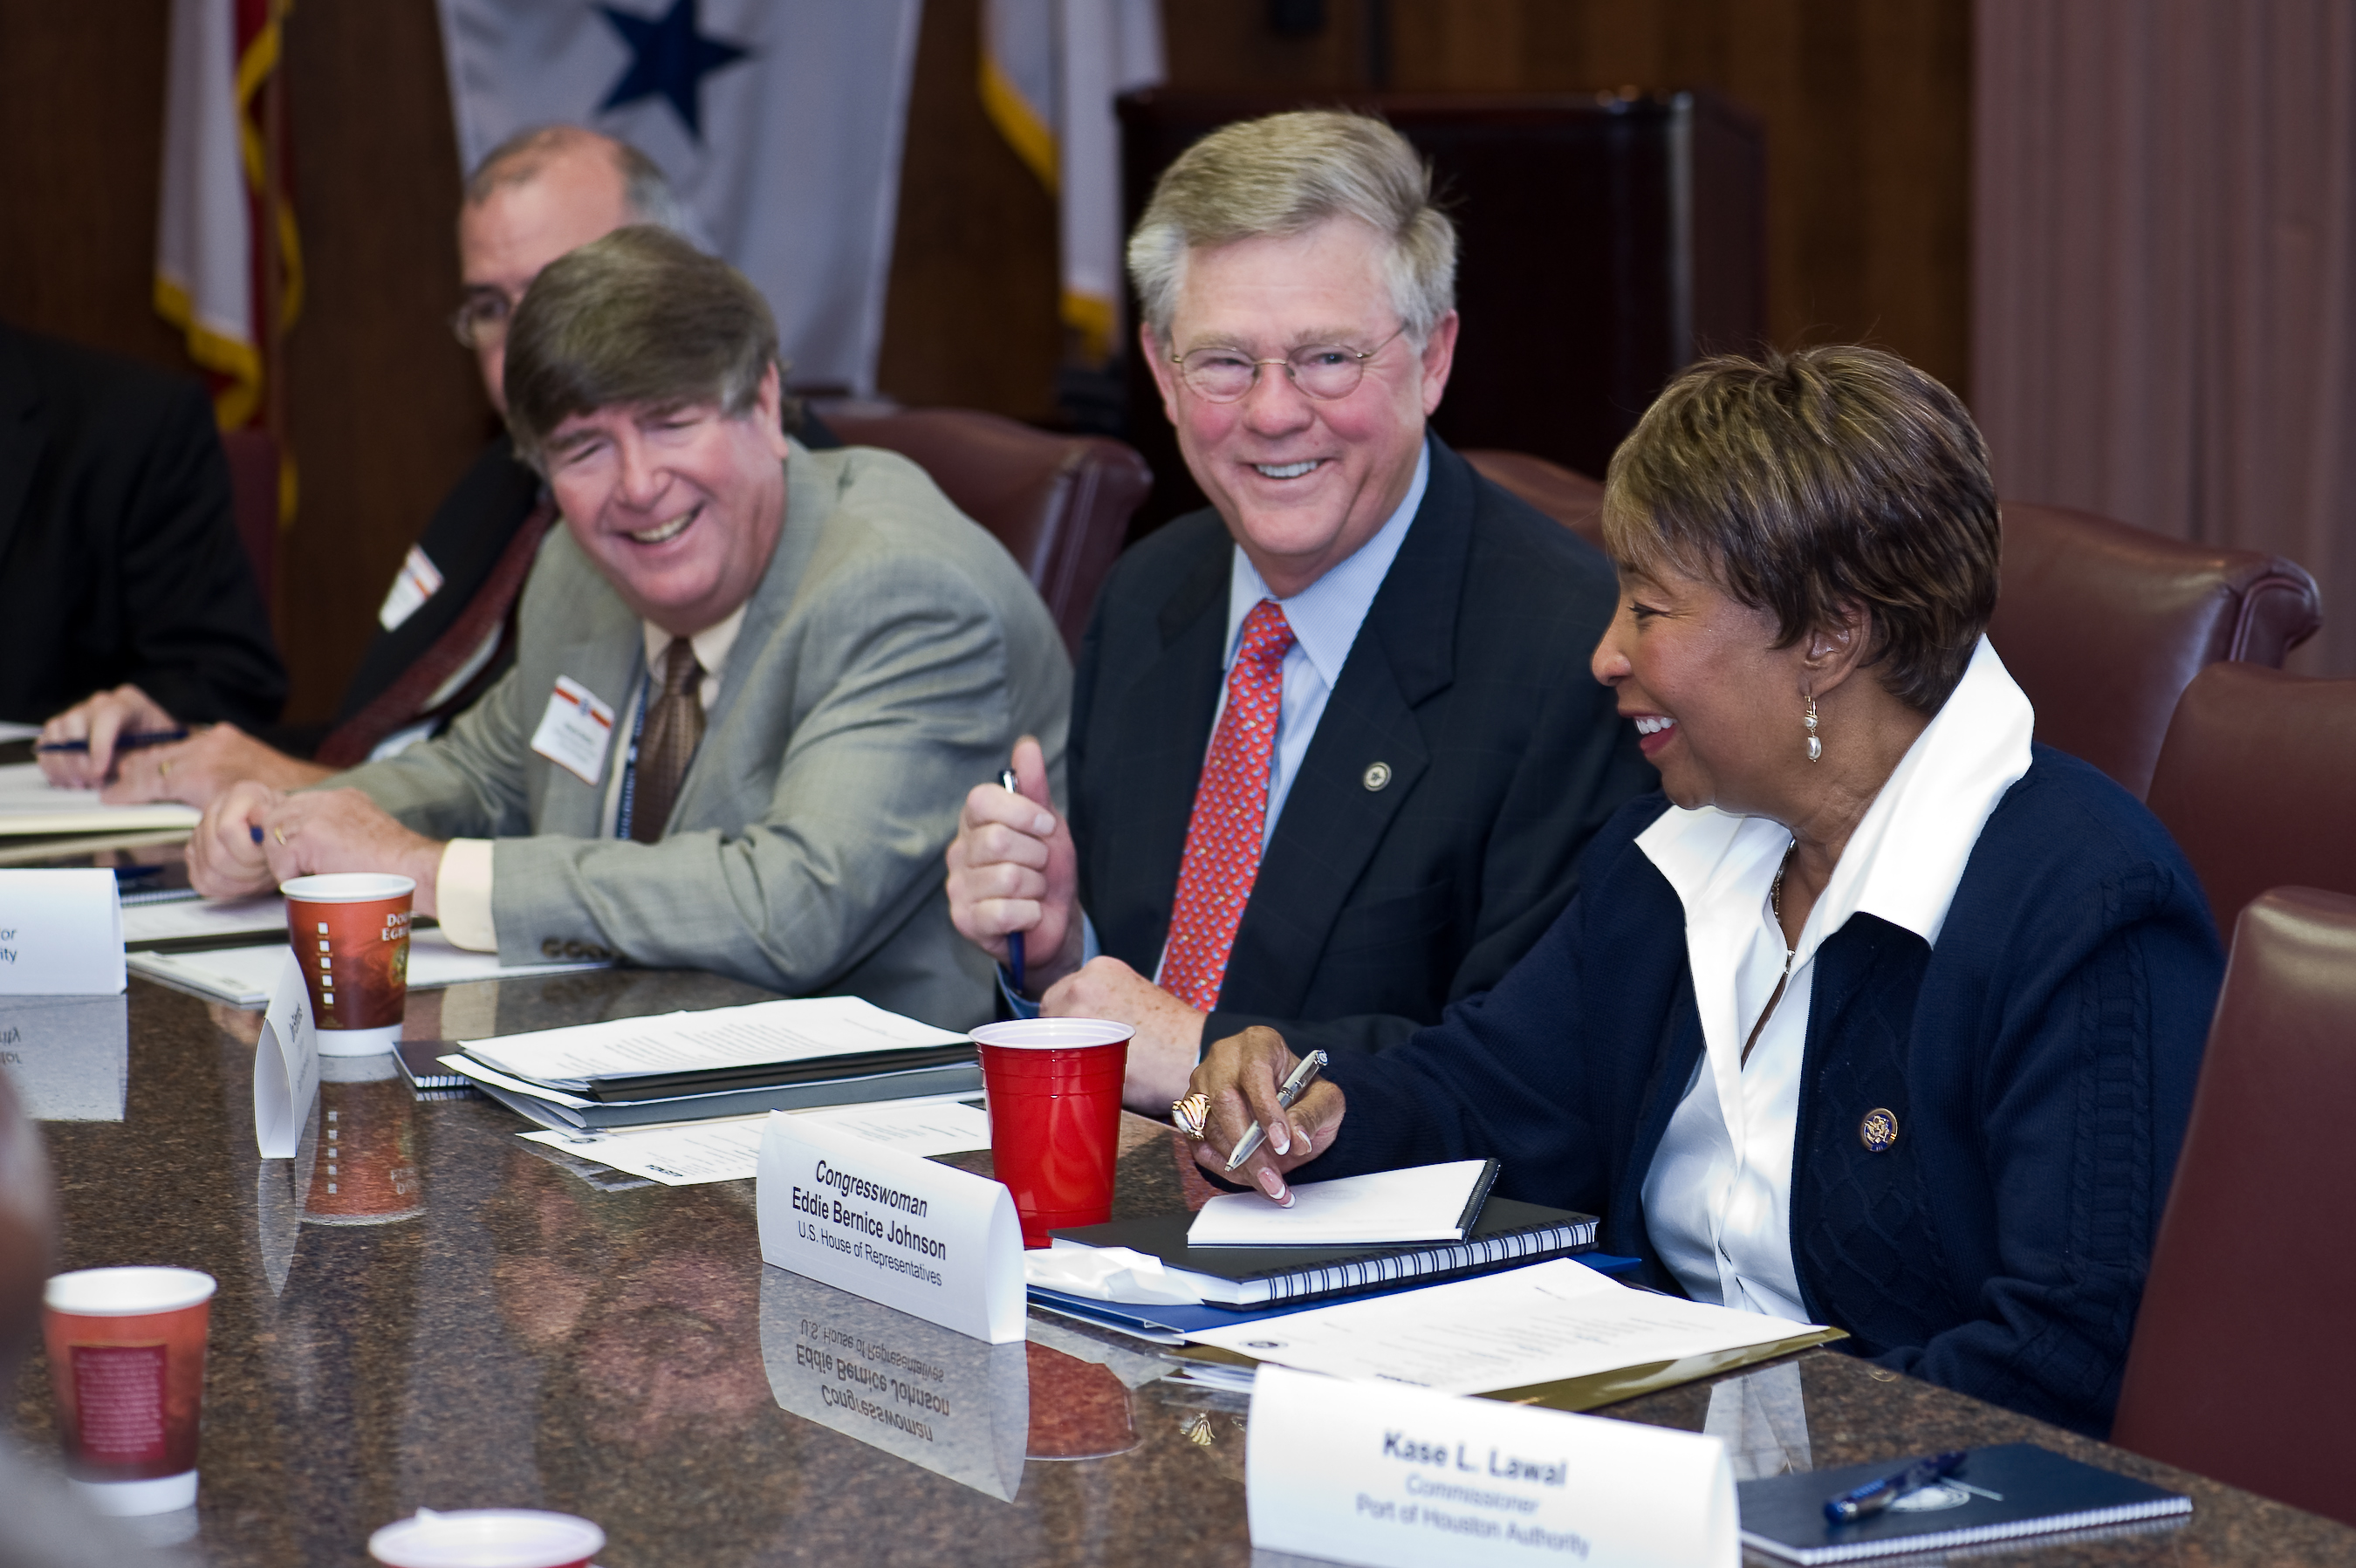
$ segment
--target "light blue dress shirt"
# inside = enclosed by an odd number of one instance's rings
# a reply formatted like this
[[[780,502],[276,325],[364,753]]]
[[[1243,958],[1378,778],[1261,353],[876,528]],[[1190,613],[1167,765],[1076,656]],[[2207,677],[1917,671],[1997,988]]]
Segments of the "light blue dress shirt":
[[[1367,542],[1291,598],[1278,600],[1297,639],[1281,666],[1282,695],[1264,814],[1262,845],[1264,852],[1355,640],[1420,507],[1430,478],[1430,438],[1426,438],[1409,486],[1398,507]],[[1274,596],[1239,544],[1233,553],[1223,671],[1230,669],[1239,646],[1244,618],[1259,600]],[[1037,1016],[1037,1004],[1012,992],[1010,976],[1001,966],[1000,989],[1020,1017]],[[1084,963],[1102,951],[1092,924],[1082,910]],[[1224,713],[1226,688],[1224,679],[1211,735]]]

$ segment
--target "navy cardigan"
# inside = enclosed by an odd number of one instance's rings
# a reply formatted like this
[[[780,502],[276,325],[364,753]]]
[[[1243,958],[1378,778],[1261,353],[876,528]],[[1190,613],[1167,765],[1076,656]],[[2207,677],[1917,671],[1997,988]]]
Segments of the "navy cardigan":
[[[2167,833],[2141,805],[2088,764],[2038,745],[2031,766],[1993,811],[1971,854],[1934,950],[1912,932],[1860,912],[1820,948],[1804,1048],[1791,1197],[1792,1250],[1808,1312],[1854,1336],[1847,1347],[1894,1368],[2092,1435],[2107,1432],[2149,1256],[2185,1125],[2223,962],[2197,881]],[[1622,809],[1585,853],[1578,897],[1503,982],[1384,1056],[1337,1058],[1330,1070],[1348,1102],[1336,1144],[1297,1176],[1312,1180],[1435,1161],[1495,1155],[1503,1194],[1602,1215],[1602,1248],[1643,1258],[1650,1283],[1678,1290],[1649,1240],[1640,1195],[1657,1145],[1704,1050],[1678,897],[1633,841],[1667,806],[1657,791]],[[1865,1145],[1859,1125],[1877,1109],[1895,1115],[1899,1137],[1881,1154]]]

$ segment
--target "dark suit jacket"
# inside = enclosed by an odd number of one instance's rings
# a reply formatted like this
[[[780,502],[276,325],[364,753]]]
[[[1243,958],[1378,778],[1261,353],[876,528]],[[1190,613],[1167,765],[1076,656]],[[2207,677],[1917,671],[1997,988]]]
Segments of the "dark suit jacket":
[[[2167,832],[2140,804],[2088,764],[2038,745],[2030,767],[1990,815],[1968,860],[1934,950],[1908,929],[1858,913],[1819,949],[1804,1047],[1791,1191],[1791,1246],[1807,1311],[1886,1365],[2094,1436],[2107,1431],[2156,1230],[2167,1197],[2222,972],[2222,956],[2199,885]],[[1502,1159],[1499,1193],[1602,1215],[1604,1250],[1644,1258],[1652,1284],[1677,1290],[1648,1239],[1641,1191],[1670,1118],[1704,1052],[1679,897],[1633,841],[1666,807],[1657,792],[1625,808],[1588,851],[1581,896],[1504,983],[1383,1058],[1334,1063],[1347,1111],[1334,1147],[1296,1173],[1304,1181],[1482,1155]],[[1894,1114],[1899,1136],[1883,1153],[1865,1146],[1860,1123],[1876,1109]]]
[[[1552,921],[1574,892],[1578,854],[1620,804],[1655,781],[1609,692],[1589,674],[1590,655],[1616,607],[1612,570],[1590,545],[1487,480],[1434,436],[1428,491],[1351,650],[1274,830],[1237,933],[1205,1044],[1254,1023],[1279,1023],[1303,1049],[1377,1050],[1404,1040],[1453,1000],[1494,985]],[[1081,897],[1106,951],[1151,976],[1164,944],[1194,798],[1222,683],[1233,541],[1214,511],[1179,518],[1129,550],[1106,583],[1084,645],[1075,690],[1069,779]]]
[[[196,382],[86,349],[0,326],[0,718],[39,723],[96,691],[132,682],[181,720],[232,720],[250,728],[275,719],[288,685],[263,605],[236,530],[226,462],[205,395]]]

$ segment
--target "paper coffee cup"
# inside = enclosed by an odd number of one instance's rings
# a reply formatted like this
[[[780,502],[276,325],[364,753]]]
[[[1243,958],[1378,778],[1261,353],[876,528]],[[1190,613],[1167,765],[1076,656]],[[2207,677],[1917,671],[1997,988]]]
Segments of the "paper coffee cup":
[[[390,1568],[585,1568],[606,1540],[601,1528],[578,1517],[541,1510],[511,1509],[472,1509],[440,1512],[421,1509],[416,1515],[382,1527],[372,1534],[367,1546],[370,1556]]]
[[[391,1054],[323,1058],[320,1064],[318,1126],[302,1216],[305,1223],[331,1226],[380,1225],[416,1218],[425,1213],[421,1168],[416,1151],[416,1101]]]
[[[406,999],[406,976],[414,883],[408,877],[380,873],[336,873],[296,877],[280,886],[286,903],[290,945],[304,972],[316,1026],[317,1048],[322,1056],[367,1056],[391,1051],[399,1036]]]
[[[83,1497],[102,1512],[123,1515],[159,1514],[191,1507],[197,1493],[197,1461],[209,1302],[218,1285],[212,1276],[197,1271],[166,1267],[118,1267],[80,1271],[53,1276],[45,1288],[45,1334],[69,1476]]]

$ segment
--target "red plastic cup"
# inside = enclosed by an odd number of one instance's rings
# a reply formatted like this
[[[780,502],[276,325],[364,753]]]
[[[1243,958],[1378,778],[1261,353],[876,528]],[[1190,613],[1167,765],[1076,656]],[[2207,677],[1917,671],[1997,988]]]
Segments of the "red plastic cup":
[[[1012,1192],[1026,1248],[1047,1248],[1051,1230],[1103,1223],[1110,1218],[1122,1086],[1131,1026],[1108,1021],[1065,1018],[994,1023],[973,1030],[984,1074],[995,1176]]]
[[[415,1515],[378,1529],[367,1542],[370,1557],[393,1568],[586,1568],[606,1540],[601,1528],[589,1520],[556,1512],[523,1509],[469,1509],[441,1512],[421,1509]]]
[[[318,1049],[322,1056],[371,1056],[393,1050],[405,1008],[407,960],[414,883],[410,877],[377,873],[341,873],[302,876],[280,885],[286,902],[290,945],[304,972],[316,1022]]]
[[[1135,1427],[1132,1392],[1111,1369],[1032,1341],[1025,1344],[1030,1391],[1027,1458],[1045,1460],[1071,1460],[1107,1457],[1128,1453],[1142,1444]]]
[[[166,1513],[194,1504],[209,1301],[218,1285],[212,1276],[197,1271],[165,1267],[115,1267],[74,1272],[49,1278],[45,1290],[46,1342],[70,1478],[99,1511],[124,1516]]]

